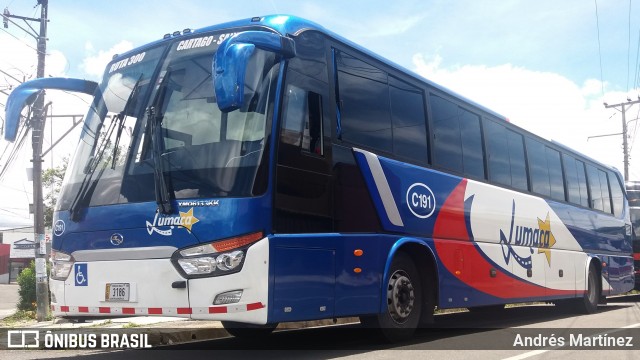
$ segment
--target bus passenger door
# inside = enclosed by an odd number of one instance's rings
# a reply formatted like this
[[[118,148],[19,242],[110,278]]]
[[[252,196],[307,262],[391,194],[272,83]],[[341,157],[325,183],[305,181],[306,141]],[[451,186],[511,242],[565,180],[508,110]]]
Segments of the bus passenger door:
[[[330,155],[330,134],[325,134],[324,122],[327,105],[327,84],[293,70],[288,69],[281,121],[276,174],[274,229],[276,233],[324,233],[333,231]]]
[[[275,200],[272,245],[274,282],[271,306],[272,319],[276,321],[310,320],[333,317],[335,308],[335,242],[325,235],[333,231],[330,147],[330,138],[325,135],[324,121],[327,107],[327,84],[291,68],[288,70],[281,116],[274,190]]]

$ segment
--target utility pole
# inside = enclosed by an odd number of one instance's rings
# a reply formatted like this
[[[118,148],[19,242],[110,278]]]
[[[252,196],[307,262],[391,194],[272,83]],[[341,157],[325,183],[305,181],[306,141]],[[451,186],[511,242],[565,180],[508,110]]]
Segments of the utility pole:
[[[35,251],[36,279],[36,289],[37,321],[40,322],[46,319],[49,309],[49,296],[48,281],[46,269],[47,257],[47,250],[44,231],[44,211],[42,181],[42,150],[45,118],[44,93],[34,102],[30,126],[32,130],[33,168],[33,191],[34,213],[34,233],[36,246]],[[34,37],[37,41],[37,53],[38,57],[37,72],[37,78],[43,78],[45,74],[45,63],[48,15],[48,0],[36,0],[41,7],[41,18],[29,18],[10,14],[8,9],[4,9],[3,18],[4,26],[8,28],[8,22],[11,22]],[[10,18],[23,20],[34,33],[31,33],[14,22]],[[27,21],[39,22],[39,32],[35,31]]]
[[[629,181],[629,161],[628,138],[628,134],[626,116],[626,112],[631,106],[635,104],[640,103],[640,99],[635,101],[628,99],[627,102],[616,104],[610,105],[604,102],[605,108],[613,108],[621,112],[622,116],[622,126],[623,148],[624,177],[625,181]]]

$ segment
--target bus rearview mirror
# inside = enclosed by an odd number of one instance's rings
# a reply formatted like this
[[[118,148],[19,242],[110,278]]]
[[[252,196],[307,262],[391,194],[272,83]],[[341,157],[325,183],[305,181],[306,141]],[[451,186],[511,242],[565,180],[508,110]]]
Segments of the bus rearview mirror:
[[[222,43],[214,55],[213,64],[213,84],[219,109],[224,112],[229,112],[240,108],[244,101],[244,94],[245,76],[248,62],[256,48],[276,53],[288,59],[295,56],[295,46],[292,39],[273,33],[261,31],[248,31],[234,35]]]
[[[51,89],[78,92],[92,95],[99,84],[95,82],[86,80],[65,78],[52,78],[40,78],[25,82],[14,89],[8,97],[6,105],[5,127],[4,138],[12,143],[16,138],[22,110],[27,106],[33,104],[39,95],[46,89]]]

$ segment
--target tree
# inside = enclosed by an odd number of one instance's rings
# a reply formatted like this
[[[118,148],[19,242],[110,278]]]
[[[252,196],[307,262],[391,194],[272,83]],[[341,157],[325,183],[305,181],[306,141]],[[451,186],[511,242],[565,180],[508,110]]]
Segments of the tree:
[[[17,305],[18,310],[35,311],[36,309],[35,302],[36,304],[36,282],[35,265],[33,261],[31,261],[30,266],[22,270],[18,276],[17,281],[19,288],[18,292],[19,294],[19,299]]]
[[[43,182],[43,187],[46,194],[44,200],[44,217],[45,227],[52,227],[53,219],[53,214],[57,201],[60,192],[62,187],[62,183],[68,164],[69,159],[66,157],[62,159],[62,164],[56,167],[47,169],[44,171],[42,176]]]

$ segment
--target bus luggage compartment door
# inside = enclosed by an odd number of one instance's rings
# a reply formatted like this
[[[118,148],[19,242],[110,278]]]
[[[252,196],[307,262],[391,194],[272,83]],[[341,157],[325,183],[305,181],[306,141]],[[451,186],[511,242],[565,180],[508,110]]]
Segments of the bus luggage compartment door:
[[[278,322],[331,318],[334,314],[335,262],[335,250],[326,249],[293,248],[283,247],[274,247],[275,258],[272,318]]]

